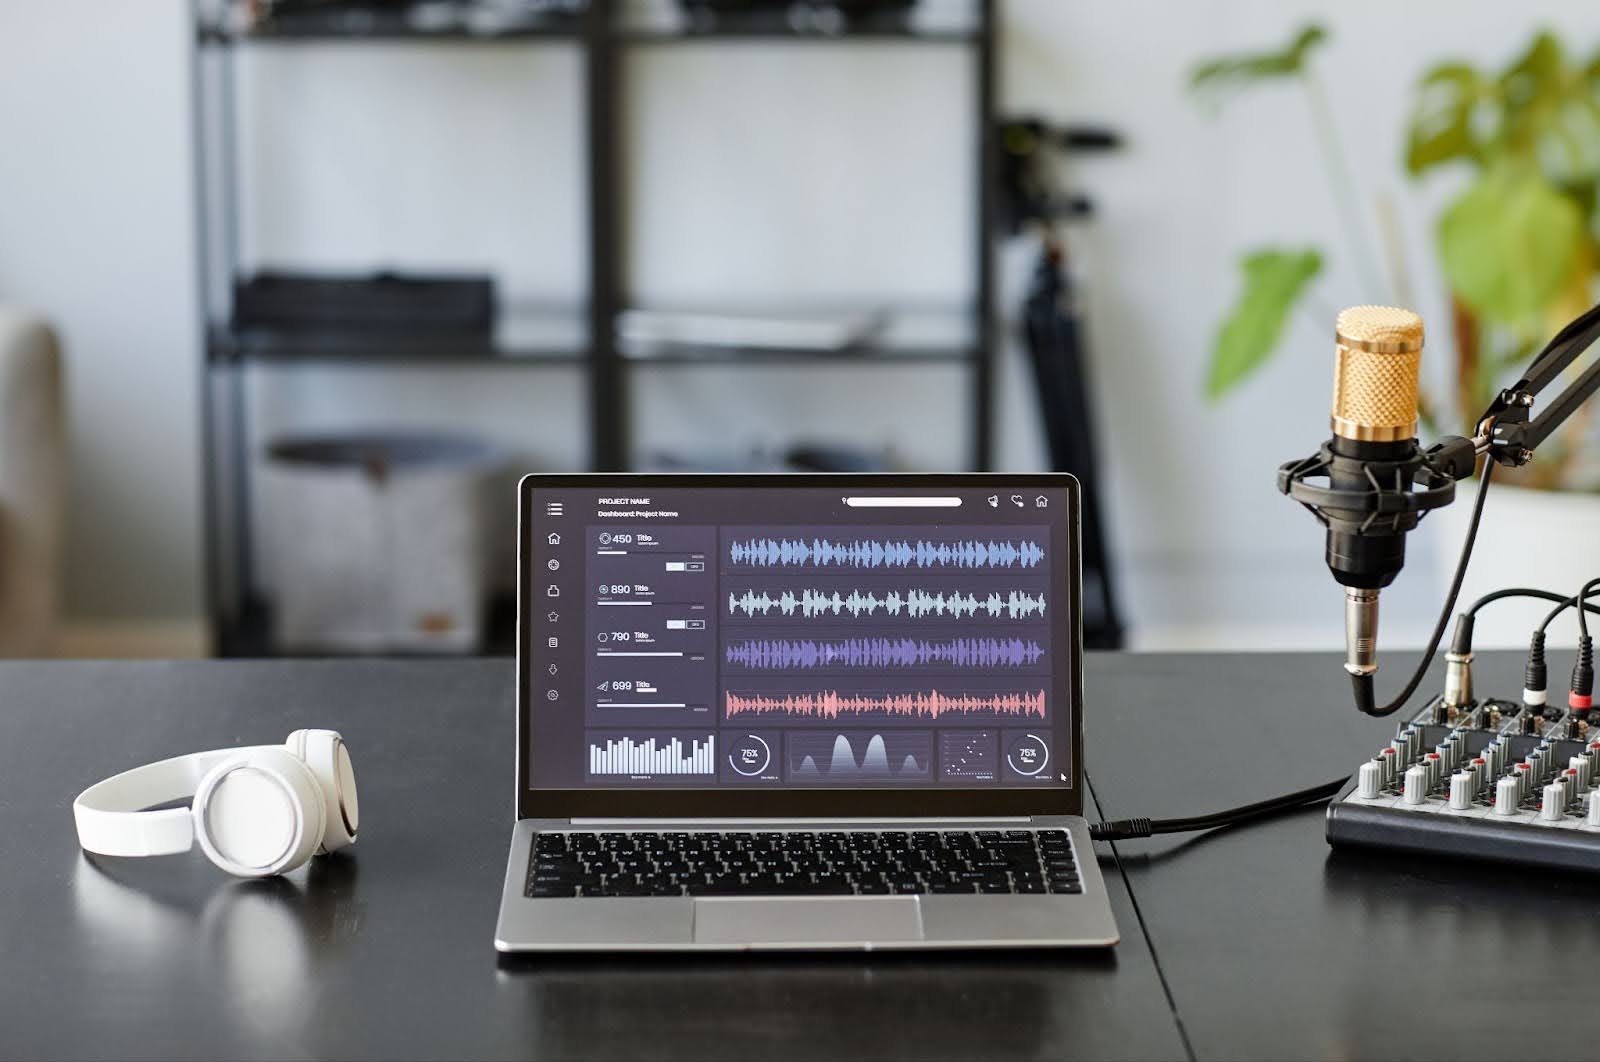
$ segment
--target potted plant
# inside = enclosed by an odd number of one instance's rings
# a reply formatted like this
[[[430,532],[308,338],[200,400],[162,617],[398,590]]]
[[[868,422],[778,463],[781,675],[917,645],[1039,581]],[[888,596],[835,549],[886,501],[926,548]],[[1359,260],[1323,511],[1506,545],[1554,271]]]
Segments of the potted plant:
[[[1600,56],[1579,64],[1550,32],[1540,32],[1510,64],[1497,72],[1458,59],[1439,62],[1421,75],[1407,125],[1402,162],[1410,179],[1423,182],[1444,171],[1464,171],[1468,181],[1436,219],[1435,250],[1449,294],[1454,352],[1450,383],[1442,394],[1422,388],[1420,415],[1428,431],[1470,434],[1476,417],[1560,327],[1594,303],[1600,243]],[[1594,440],[1595,409],[1585,408],[1543,446],[1526,469],[1498,471],[1464,596],[1512,583],[1573,590],[1600,571],[1600,465]],[[1384,269],[1364,237],[1366,222],[1312,59],[1328,33],[1315,24],[1304,28],[1281,50],[1211,59],[1193,70],[1191,90],[1211,100],[1272,82],[1296,84],[1305,95],[1327,176],[1364,285],[1373,296],[1409,305],[1411,286],[1396,249]],[[1320,248],[1276,246],[1249,250],[1241,261],[1243,290],[1220,324],[1211,353],[1206,393],[1217,401],[1268,360],[1281,338],[1288,315],[1305,300],[1325,261]],[[1434,518],[1440,568],[1453,568],[1469,505],[1447,507]],[[1490,641],[1525,640],[1527,611],[1490,633]],[[1387,214],[1376,212],[1386,249],[1400,246]]]

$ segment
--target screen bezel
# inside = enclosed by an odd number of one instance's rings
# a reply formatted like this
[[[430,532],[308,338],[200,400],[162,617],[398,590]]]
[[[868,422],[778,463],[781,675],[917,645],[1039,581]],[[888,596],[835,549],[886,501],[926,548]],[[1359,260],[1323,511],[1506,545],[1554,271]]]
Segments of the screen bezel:
[[[519,481],[517,623],[516,812],[518,818],[860,818],[952,817],[1081,814],[1084,802],[1082,755],[1083,721],[1081,523],[1081,491],[1077,479],[1068,473],[995,474],[789,473],[747,474],[533,473]],[[726,788],[678,789],[533,789],[528,786],[531,770],[529,741],[533,656],[534,650],[525,577],[534,542],[534,494],[541,489],[616,490],[620,482],[635,488],[690,490],[699,488],[912,490],[943,489],[989,489],[999,484],[1027,489],[1066,489],[1069,501],[1067,577],[1070,581],[1069,642],[1072,780],[1068,788],[983,788],[898,790],[878,788],[771,790],[752,791]]]

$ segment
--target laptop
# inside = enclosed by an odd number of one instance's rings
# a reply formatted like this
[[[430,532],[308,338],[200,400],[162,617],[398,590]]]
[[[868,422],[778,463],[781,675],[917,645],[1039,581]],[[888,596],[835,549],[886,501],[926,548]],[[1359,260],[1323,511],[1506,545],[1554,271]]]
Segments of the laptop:
[[[1119,937],[1084,819],[1078,481],[1068,475],[537,475],[519,483],[516,819],[494,944],[501,952],[960,948],[1111,946]]]

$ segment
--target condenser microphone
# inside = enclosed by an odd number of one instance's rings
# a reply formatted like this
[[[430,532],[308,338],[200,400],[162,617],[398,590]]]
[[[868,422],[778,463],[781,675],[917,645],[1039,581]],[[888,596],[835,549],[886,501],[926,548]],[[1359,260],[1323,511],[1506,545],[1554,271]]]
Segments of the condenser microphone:
[[[1400,710],[1425,677],[1464,581],[1494,465],[1522,466],[1532,459],[1535,449],[1593,395],[1600,392],[1600,361],[1583,370],[1537,417],[1530,413],[1539,393],[1600,338],[1600,305],[1592,308],[1557,332],[1517,382],[1499,392],[1476,423],[1472,439],[1449,435],[1424,452],[1417,444],[1418,376],[1423,343],[1423,321],[1410,310],[1362,305],[1340,312],[1335,325],[1336,353],[1330,439],[1314,455],[1279,467],[1278,488],[1312,512],[1326,529],[1326,564],[1345,589],[1347,659],[1356,705],[1364,713],[1382,716]],[[1404,564],[1405,536],[1427,512],[1453,501],[1456,482],[1473,475],[1480,455],[1486,457],[1458,563],[1441,614],[1420,664],[1397,697],[1379,707],[1374,692],[1379,591],[1392,582]],[[1470,615],[1464,615],[1448,661],[1443,705],[1470,702]]]
[[[1345,309],[1337,316],[1334,381],[1330,417],[1330,486],[1337,490],[1410,493],[1412,482],[1406,467],[1421,454],[1416,440],[1419,369],[1424,340],[1423,320],[1412,311],[1392,307],[1362,306]],[[1375,673],[1379,591],[1393,582],[1404,565],[1406,533],[1417,525],[1417,513],[1404,520],[1369,520],[1364,510],[1329,511],[1325,560],[1336,581],[1345,586],[1346,670],[1353,675]]]
[[[1405,539],[1425,512],[1453,500],[1455,480],[1472,472],[1472,444],[1456,439],[1424,454],[1417,442],[1419,369],[1424,339],[1423,321],[1415,312],[1394,307],[1360,306],[1341,311],[1335,325],[1335,369],[1330,422],[1332,437],[1312,456],[1279,469],[1279,488],[1312,511],[1326,528],[1325,562],[1336,581],[1345,587],[1346,669],[1370,698],[1371,676],[1377,670],[1378,592],[1393,582],[1405,563]]]

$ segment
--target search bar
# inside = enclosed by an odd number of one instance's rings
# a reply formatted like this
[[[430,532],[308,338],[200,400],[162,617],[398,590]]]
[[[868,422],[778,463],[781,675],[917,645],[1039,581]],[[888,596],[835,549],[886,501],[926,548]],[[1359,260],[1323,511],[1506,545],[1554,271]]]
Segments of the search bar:
[[[844,499],[846,506],[854,508],[958,508],[963,503],[959,497],[947,496],[917,496],[895,497],[859,496],[848,496]]]

